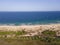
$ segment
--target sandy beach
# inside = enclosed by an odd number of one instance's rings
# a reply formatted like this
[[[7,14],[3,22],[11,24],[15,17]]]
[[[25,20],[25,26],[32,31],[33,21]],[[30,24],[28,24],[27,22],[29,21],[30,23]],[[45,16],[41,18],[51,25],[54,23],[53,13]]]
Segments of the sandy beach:
[[[31,30],[32,31],[40,31],[49,30],[47,29],[54,30],[52,29],[56,30],[60,30],[60,24],[46,24],[44,25],[23,25],[17,26],[13,26],[9,25],[11,26],[7,25],[0,25],[0,30],[9,31],[19,31],[23,30],[27,31]]]

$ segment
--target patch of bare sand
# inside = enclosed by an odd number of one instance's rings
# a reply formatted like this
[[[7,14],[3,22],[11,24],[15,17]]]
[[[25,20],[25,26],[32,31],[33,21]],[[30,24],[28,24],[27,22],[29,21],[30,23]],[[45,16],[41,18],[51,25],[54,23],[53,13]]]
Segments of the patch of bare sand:
[[[49,29],[53,30],[52,29],[56,30],[60,30],[60,24],[47,24],[45,25],[26,25],[14,26],[7,26],[9,25],[4,26],[0,26],[0,30],[9,31],[19,31],[23,30],[28,31],[30,30],[35,31],[41,31]]]

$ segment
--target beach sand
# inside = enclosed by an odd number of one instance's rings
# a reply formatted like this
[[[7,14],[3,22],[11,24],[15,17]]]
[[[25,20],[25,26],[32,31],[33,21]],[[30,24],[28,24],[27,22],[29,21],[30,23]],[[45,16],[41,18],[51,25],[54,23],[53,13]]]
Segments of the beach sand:
[[[22,31],[23,30],[27,32],[27,34],[21,35],[19,36],[29,36],[40,35],[38,33],[42,34],[40,33],[46,30],[50,30],[59,32],[58,33],[56,34],[60,36],[60,34],[57,34],[60,33],[60,24],[45,24],[39,25],[41,24],[38,25],[21,25],[17,26],[13,25],[14,26],[10,25],[0,25],[0,31]]]
[[[50,29],[51,30],[60,30],[60,24],[47,24],[43,25],[44,24],[40,25],[23,25],[17,26],[13,26],[9,25],[11,26],[7,25],[0,25],[0,30],[3,31],[22,31],[20,30],[31,31],[29,30],[34,31],[42,31]]]

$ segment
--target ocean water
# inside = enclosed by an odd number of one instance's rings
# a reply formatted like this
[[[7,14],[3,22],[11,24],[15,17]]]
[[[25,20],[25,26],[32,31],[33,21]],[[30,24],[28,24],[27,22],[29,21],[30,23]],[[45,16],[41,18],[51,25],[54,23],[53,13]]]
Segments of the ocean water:
[[[56,23],[60,23],[60,11],[50,11],[46,12],[0,12],[0,24],[9,24],[7,25],[12,24],[16,25],[27,24],[29,25],[34,24],[43,24]]]

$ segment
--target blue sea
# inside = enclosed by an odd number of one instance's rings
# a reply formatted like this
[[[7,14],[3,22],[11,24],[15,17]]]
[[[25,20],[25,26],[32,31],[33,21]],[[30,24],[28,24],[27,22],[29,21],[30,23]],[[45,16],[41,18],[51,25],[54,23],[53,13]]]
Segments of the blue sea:
[[[52,11],[40,12],[36,11],[38,12],[0,12],[0,24],[9,24],[7,25],[11,24],[18,25],[25,24],[29,25],[34,24],[32,25],[37,24],[43,24],[56,23],[60,23],[60,11]]]

